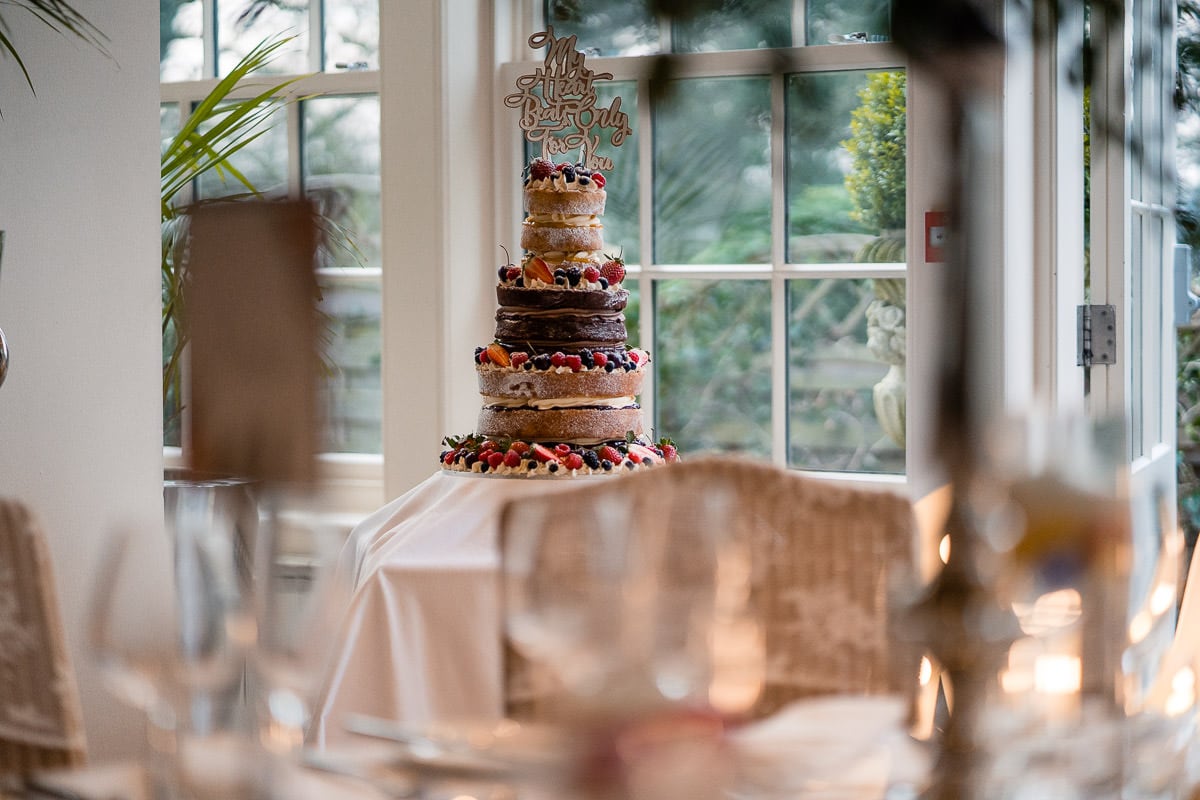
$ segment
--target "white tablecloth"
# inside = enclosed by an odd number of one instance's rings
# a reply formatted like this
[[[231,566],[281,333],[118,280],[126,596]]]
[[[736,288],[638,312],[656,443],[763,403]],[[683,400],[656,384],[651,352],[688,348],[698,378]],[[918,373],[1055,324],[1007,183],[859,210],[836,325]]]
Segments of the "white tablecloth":
[[[503,713],[497,538],[499,509],[506,499],[560,491],[597,478],[551,479],[519,479],[440,471],[365,519],[352,533],[344,554],[344,566],[355,574],[355,591],[314,724],[312,741],[320,747],[345,739],[341,721],[348,713],[361,713],[419,725],[427,722],[499,719]]]

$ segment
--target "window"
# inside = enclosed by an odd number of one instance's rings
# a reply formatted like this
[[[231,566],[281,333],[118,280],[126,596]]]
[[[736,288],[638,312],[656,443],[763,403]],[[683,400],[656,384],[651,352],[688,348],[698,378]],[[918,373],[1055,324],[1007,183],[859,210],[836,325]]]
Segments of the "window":
[[[871,0],[849,3],[779,0],[717,4],[720,9],[660,26],[641,1],[617,0],[584,3],[547,0],[529,33],[551,25],[557,38],[573,35],[598,72],[612,72],[614,81],[599,81],[602,105],[618,94],[635,133],[619,148],[601,145],[600,154],[613,158],[604,223],[606,248],[624,253],[630,275],[629,340],[651,351],[656,366],[641,401],[656,435],[674,438],[682,452],[719,451],[751,454],[799,469],[881,474],[905,473],[906,311],[908,171],[905,62],[887,40],[889,3]],[[501,74],[506,88],[543,56],[525,46]],[[668,77],[648,70],[653,53],[675,53]],[[511,175],[536,151],[514,147]],[[512,202],[510,241],[515,241],[522,210]]]
[[[327,410],[325,449],[332,455],[326,461],[351,461],[364,454],[374,457],[357,460],[377,466],[381,447],[381,316],[380,107],[378,69],[378,0],[318,0],[281,3],[270,0],[161,0],[160,76],[162,81],[162,134],[165,142],[177,131],[189,112],[243,56],[264,39],[284,34],[293,38],[261,72],[273,78],[313,73],[296,85],[303,98],[277,111],[267,132],[235,156],[234,164],[265,196],[310,197],[330,228],[346,232],[322,252],[318,275],[322,291],[321,309],[327,324],[325,397]],[[189,189],[189,199],[220,197],[245,190],[208,172]],[[179,446],[179,425],[166,425],[165,445]]]

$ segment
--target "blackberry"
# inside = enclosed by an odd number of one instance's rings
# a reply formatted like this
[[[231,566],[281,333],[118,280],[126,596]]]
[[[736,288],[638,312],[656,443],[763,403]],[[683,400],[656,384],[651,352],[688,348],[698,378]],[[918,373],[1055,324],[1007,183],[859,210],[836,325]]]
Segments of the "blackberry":
[[[562,169],[563,178],[567,182],[573,182],[576,178],[575,168],[569,165]]]
[[[585,464],[592,469],[596,469],[600,467],[600,459],[595,451],[588,449],[584,449],[582,452],[582,457]]]
[[[594,357],[592,351],[589,349],[585,348],[580,350],[579,354],[583,365],[588,368],[591,368],[595,366]]]
[[[582,270],[578,267],[573,266],[566,270],[566,278],[570,285],[574,286],[578,285],[582,275]]]

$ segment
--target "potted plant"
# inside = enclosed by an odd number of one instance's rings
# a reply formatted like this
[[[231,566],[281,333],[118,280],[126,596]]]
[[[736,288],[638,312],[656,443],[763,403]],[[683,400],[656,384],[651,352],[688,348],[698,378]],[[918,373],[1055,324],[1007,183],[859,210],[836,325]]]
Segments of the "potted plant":
[[[203,175],[213,173],[237,183],[244,191],[233,197],[260,197],[260,191],[230,163],[230,158],[268,130],[266,122],[277,109],[291,101],[282,92],[301,78],[296,77],[255,88],[252,96],[231,100],[235,93],[251,85],[248,80],[275,56],[293,37],[266,39],[254,48],[221,80],[188,117],[177,134],[166,144],[161,154],[162,318],[163,357],[164,432],[169,442],[177,434],[183,405],[182,380],[183,355],[189,340],[186,310],[186,289],[188,282],[186,251],[188,213],[193,204],[180,202],[181,192]]]
[[[850,216],[878,232],[877,238],[864,245],[855,256],[856,262],[893,263],[905,260],[906,174],[906,76],[903,71],[870,73],[859,94],[860,104],[851,114],[851,137],[841,143],[851,155],[852,167],[844,182],[855,206]],[[867,309],[868,346],[875,357],[888,365],[888,373],[872,388],[876,416],[886,434],[903,448],[906,437],[906,353],[905,286],[903,279],[875,278],[872,285],[876,298]]]

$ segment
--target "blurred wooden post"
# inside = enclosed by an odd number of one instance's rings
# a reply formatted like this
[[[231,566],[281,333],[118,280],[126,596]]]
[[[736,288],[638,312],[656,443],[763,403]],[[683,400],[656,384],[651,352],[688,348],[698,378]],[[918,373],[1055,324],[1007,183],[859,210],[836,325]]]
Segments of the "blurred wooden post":
[[[307,482],[313,479],[315,448],[318,434],[317,391],[318,369],[315,258],[317,235],[313,209],[308,202],[252,202],[215,203],[197,208],[192,214],[189,258],[188,319],[191,326],[189,424],[191,445],[188,456],[193,468],[274,482]]]

